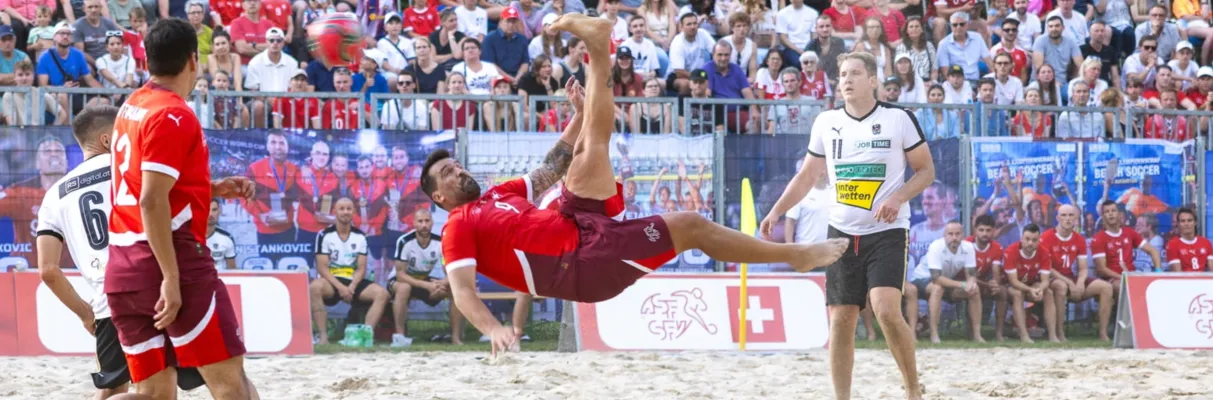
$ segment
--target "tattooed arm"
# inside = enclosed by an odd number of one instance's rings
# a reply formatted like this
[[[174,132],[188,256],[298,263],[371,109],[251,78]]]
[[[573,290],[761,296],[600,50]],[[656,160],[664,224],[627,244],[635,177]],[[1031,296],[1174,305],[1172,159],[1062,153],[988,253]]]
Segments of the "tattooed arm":
[[[575,112],[570,122],[565,128],[556,144],[547,154],[542,165],[528,174],[532,185],[532,195],[536,200],[553,185],[565,176],[573,158],[574,146],[581,133],[582,122],[583,90],[575,79],[570,78],[566,86],[566,90],[569,101],[573,104]]]

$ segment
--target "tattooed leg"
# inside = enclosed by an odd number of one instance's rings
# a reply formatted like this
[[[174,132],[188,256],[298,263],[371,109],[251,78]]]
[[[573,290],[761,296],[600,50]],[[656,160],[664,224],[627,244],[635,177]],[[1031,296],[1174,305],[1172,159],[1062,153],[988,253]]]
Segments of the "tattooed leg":
[[[614,120],[614,95],[609,85],[610,75],[610,36],[612,29],[610,21],[578,14],[565,14],[552,25],[552,30],[569,32],[583,40],[589,53],[589,63],[586,76],[583,130],[574,148],[574,156],[565,183],[568,190],[580,197],[588,199],[603,200],[616,194],[614,171],[609,160],[609,149]]]

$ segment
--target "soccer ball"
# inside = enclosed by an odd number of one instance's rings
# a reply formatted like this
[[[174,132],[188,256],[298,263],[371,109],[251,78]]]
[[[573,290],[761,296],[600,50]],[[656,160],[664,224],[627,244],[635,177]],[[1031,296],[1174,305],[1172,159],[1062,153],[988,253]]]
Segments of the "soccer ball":
[[[364,41],[360,22],[351,14],[345,13],[334,13],[320,17],[307,26],[307,41],[308,49],[313,58],[319,61],[329,68],[350,65],[361,59]]]

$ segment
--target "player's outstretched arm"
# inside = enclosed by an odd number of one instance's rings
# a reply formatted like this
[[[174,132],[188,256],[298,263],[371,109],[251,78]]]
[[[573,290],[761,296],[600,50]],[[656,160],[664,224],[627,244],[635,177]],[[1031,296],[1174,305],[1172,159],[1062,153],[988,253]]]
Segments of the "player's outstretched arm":
[[[94,314],[90,305],[82,299],[72,286],[62,271],[59,264],[63,246],[63,242],[54,236],[41,234],[37,238],[37,252],[38,266],[41,279],[51,290],[56,297],[75,314],[79,317],[90,334],[94,334]]]
[[[774,225],[791,207],[802,200],[814,186],[825,170],[826,166],[825,158],[808,153],[803,167],[797,173],[785,189],[783,193],[761,223],[761,232],[767,240],[775,240],[772,236]]]
[[[497,321],[482,300],[478,297],[475,285],[476,275],[474,266],[448,270],[448,276],[455,305],[472,324],[480,331],[491,338],[493,355],[496,355],[497,349],[506,350],[516,342],[517,338],[512,329],[507,328]]]
[[[532,185],[532,198],[538,198],[553,185],[564,177],[568,170],[573,158],[574,147],[581,133],[582,128],[583,102],[581,85],[573,78],[569,78],[566,88],[567,95],[575,110],[573,117],[561,135],[558,141],[545,157],[542,165],[528,174]]]

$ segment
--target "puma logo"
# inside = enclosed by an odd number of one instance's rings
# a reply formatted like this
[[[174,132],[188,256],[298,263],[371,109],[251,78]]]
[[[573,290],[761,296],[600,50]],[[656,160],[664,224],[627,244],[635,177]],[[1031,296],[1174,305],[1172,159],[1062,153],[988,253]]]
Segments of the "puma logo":
[[[655,223],[651,223],[646,227],[644,228],[644,232],[650,242],[656,243],[661,237],[660,233],[655,227]]]
[[[842,128],[840,127],[834,127],[836,128],[831,128],[835,133],[837,135],[841,135],[841,132]]]
[[[171,114],[165,114],[168,118],[173,120],[178,127],[180,126],[180,121],[182,117],[176,116],[170,113]]]

